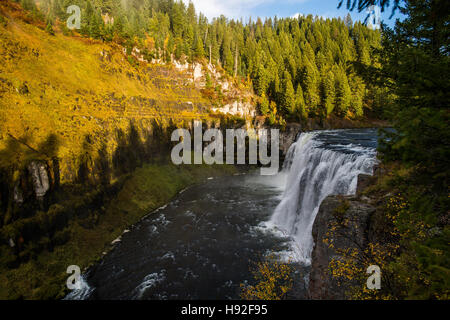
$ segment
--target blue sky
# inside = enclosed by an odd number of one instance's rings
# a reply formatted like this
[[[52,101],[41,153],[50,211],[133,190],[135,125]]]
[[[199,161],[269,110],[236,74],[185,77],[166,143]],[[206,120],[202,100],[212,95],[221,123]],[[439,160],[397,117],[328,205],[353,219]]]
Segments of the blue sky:
[[[271,17],[275,16],[282,17],[291,17],[297,14],[301,14],[306,15],[310,14],[317,15],[327,18],[342,17],[346,16],[348,12],[344,5],[339,9],[336,8],[340,0],[192,0],[197,10],[205,14],[210,19],[223,14],[228,17],[237,19],[244,18],[246,22],[250,15],[252,18],[261,17]],[[390,26],[393,26],[396,18],[400,17],[399,13],[393,18],[389,20],[391,9],[386,10],[388,11],[381,14],[381,20]],[[358,13],[356,10],[350,13],[354,21],[359,20],[364,21],[367,15],[366,13]],[[183,0],[187,3],[190,0]]]

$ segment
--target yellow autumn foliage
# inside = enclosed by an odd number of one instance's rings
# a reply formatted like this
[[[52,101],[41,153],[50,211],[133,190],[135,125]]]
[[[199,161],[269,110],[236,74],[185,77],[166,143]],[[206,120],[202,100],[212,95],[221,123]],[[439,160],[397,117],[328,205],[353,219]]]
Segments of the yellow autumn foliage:
[[[273,256],[272,256],[256,264],[256,268],[252,271],[256,284],[254,285],[247,285],[241,284],[241,298],[245,300],[281,300],[285,298],[288,292],[292,290],[293,284],[292,274],[293,272],[293,267],[288,263],[283,263],[279,261]]]

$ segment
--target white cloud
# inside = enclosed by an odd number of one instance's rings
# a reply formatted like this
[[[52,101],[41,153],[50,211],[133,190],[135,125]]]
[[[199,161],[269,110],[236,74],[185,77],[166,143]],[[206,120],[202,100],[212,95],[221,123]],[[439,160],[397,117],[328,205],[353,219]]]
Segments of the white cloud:
[[[201,12],[206,15],[210,19],[220,16],[222,14],[228,18],[233,18],[238,19],[242,17],[256,16],[253,14],[251,10],[261,5],[274,4],[281,0],[192,0],[196,8],[196,12]],[[302,3],[308,0],[285,0],[286,2],[294,4]],[[182,0],[187,4],[189,3],[189,0]]]
[[[293,15],[292,14],[291,18],[296,19],[300,18],[298,17],[303,17],[304,15],[300,13],[297,13]]]

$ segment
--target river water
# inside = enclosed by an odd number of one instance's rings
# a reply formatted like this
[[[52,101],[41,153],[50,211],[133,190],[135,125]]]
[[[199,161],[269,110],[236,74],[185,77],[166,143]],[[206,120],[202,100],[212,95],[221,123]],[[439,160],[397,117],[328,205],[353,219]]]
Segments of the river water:
[[[320,204],[325,197],[331,194],[353,194],[356,190],[357,175],[361,173],[370,174],[376,161],[377,131],[373,129],[357,129],[314,132],[302,134],[288,152],[282,172],[276,176],[260,176],[258,172],[207,180],[206,183],[189,188],[180,194],[168,205],[150,214],[123,236],[116,246],[100,263],[89,270],[83,277],[82,289],[74,291],[65,298],[73,299],[240,299],[240,284],[253,282],[250,268],[257,262],[272,254],[294,265],[296,278],[293,298],[305,298],[312,245],[311,229]]]

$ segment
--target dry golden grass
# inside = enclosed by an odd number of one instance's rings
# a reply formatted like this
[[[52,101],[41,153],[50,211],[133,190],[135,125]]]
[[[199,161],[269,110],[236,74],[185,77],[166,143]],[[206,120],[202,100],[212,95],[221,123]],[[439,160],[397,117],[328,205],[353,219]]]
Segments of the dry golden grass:
[[[201,107],[210,104],[187,78],[187,75],[179,72],[170,67],[152,65],[131,61],[124,55],[120,46],[74,36],[65,36],[58,32],[53,36],[45,32],[39,22],[27,23],[23,21],[25,13],[13,4],[8,2],[0,4],[1,15],[6,22],[0,29],[0,150],[5,148],[7,139],[11,135],[18,139],[27,137],[29,145],[35,147],[41,143],[51,134],[55,134],[61,143],[57,156],[61,159],[62,182],[69,180],[70,163],[83,151],[83,140],[88,135],[93,136],[94,147],[98,149],[105,143],[110,155],[117,146],[113,135],[116,129],[127,130],[131,119],[143,128],[150,128],[152,119],[156,119],[160,122],[167,122],[170,118],[176,123],[195,118],[208,118],[207,110]]]

